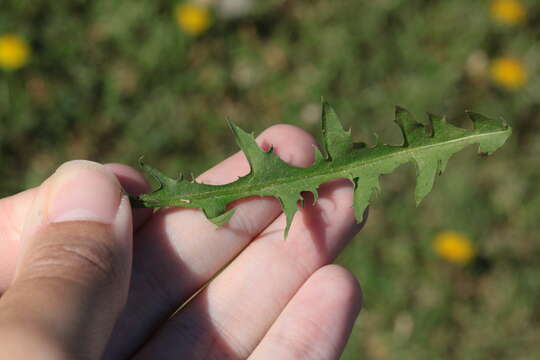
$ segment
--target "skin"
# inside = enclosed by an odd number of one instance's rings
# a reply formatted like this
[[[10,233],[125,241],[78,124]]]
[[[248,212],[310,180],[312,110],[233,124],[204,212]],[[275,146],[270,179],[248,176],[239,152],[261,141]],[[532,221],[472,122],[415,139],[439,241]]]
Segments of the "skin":
[[[40,359],[277,359],[338,359],[361,307],[361,290],[355,278],[341,266],[329,265],[362,225],[355,222],[352,207],[352,188],[348,181],[334,181],[321,186],[319,202],[314,206],[310,200],[296,215],[287,240],[282,239],[285,220],[277,200],[270,198],[247,198],[234,203],[235,213],[227,225],[216,229],[197,209],[167,208],[154,212],[149,209],[131,209],[125,193],[134,194],[149,191],[149,185],[136,170],[121,164],[102,165],[83,161],[73,161],[63,165],[39,187],[0,200],[0,346],[2,359],[29,359],[40,353]],[[292,126],[278,125],[265,130],[257,140],[263,150],[273,146],[278,156],[294,166],[305,167],[312,163],[314,140],[310,135]],[[249,166],[243,154],[237,153],[200,176],[198,181],[211,184],[228,183],[249,172]],[[87,209],[104,209],[91,214]]]

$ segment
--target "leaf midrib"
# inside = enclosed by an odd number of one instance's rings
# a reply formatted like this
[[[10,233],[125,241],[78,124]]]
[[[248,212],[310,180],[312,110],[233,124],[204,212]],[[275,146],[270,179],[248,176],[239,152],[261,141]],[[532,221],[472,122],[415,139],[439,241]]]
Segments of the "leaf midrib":
[[[388,154],[361,162],[355,162],[346,164],[332,171],[322,174],[309,177],[309,179],[321,179],[319,184],[329,179],[341,178],[340,174],[349,170],[359,167],[379,162],[383,162],[393,157],[413,157],[409,154],[421,151],[426,151],[432,148],[443,146],[455,143],[465,142],[478,139],[483,137],[506,133],[509,129],[504,129],[491,132],[479,133],[446,141],[410,148],[406,148],[395,146],[395,148],[402,148],[402,151],[393,152]],[[229,196],[239,194],[239,198],[251,195],[255,195],[256,191],[261,192],[285,184],[297,183],[307,177],[289,177],[274,178],[271,183],[258,183],[254,185],[246,184],[230,189],[223,189],[225,187],[230,187],[233,183],[215,186],[222,187],[222,189],[218,189],[195,194],[194,196],[188,196],[184,195],[179,197],[190,199],[195,202],[201,198],[203,200],[210,195],[220,198]],[[477,141],[472,141],[473,145]],[[171,204],[175,201],[171,199]],[[187,205],[185,203],[177,205]]]

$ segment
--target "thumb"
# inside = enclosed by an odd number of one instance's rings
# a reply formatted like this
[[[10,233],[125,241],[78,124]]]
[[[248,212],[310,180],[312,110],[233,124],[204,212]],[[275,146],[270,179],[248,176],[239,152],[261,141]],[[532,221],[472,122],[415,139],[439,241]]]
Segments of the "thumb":
[[[14,282],[0,300],[0,347],[7,359],[31,358],[39,353],[44,359],[71,358],[99,358],[119,313],[126,301],[131,268],[132,232],[131,210],[128,199],[114,175],[102,165],[86,161],[72,161],[61,166],[39,189],[23,231],[22,240],[23,249],[18,263]]]

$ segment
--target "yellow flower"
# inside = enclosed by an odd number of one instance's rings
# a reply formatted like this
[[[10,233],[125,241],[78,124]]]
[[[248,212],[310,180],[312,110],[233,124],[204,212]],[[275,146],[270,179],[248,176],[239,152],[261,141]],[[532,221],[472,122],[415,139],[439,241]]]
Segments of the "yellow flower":
[[[492,0],[491,2],[490,11],[493,18],[497,21],[503,24],[510,25],[516,25],[520,24],[524,22],[526,18],[526,10],[524,6],[520,0]]]
[[[175,16],[177,23],[182,30],[192,35],[198,35],[208,29],[211,23],[210,12],[208,8],[202,5],[190,2],[177,5],[175,11]]]
[[[30,55],[30,50],[28,45],[24,39],[16,35],[10,34],[6,34],[4,35],[0,35],[0,68],[9,71],[18,69],[24,66],[28,63]]]
[[[492,79],[495,83],[503,87],[513,90],[520,88],[525,84],[527,77],[526,69],[522,62],[516,59],[508,57],[503,57],[496,59],[492,62],[490,70]]]
[[[433,244],[434,249],[437,255],[450,262],[462,265],[469,263],[475,257],[475,252],[470,239],[463,234],[452,231],[445,231],[438,234],[435,238]]]

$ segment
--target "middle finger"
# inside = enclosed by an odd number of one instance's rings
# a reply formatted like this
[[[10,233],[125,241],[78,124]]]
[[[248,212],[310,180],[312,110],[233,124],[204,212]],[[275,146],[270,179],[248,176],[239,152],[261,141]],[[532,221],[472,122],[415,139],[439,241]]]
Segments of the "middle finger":
[[[231,260],[257,235],[281,213],[279,202],[275,199],[258,197],[238,201],[234,215],[226,226],[216,228],[200,211],[186,208],[168,208],[156,213],[135,236],[131,286],[126,307],[117,324],[105,355],[105,359],[125,358],[132,354],[150,335],[165,320],[186,300]],[[292,126],[278,125],[270,128],[261,134],[257,140],[258,144],[265,149],[273,147],[276,154],[289,164],[300,167],[307,167],[313,162],[314,150],[314,139],[304,131]],[[201,176],[198,181],[214,184],[227,183],[249,172],[249,166],[242,153],[238,153]]]

